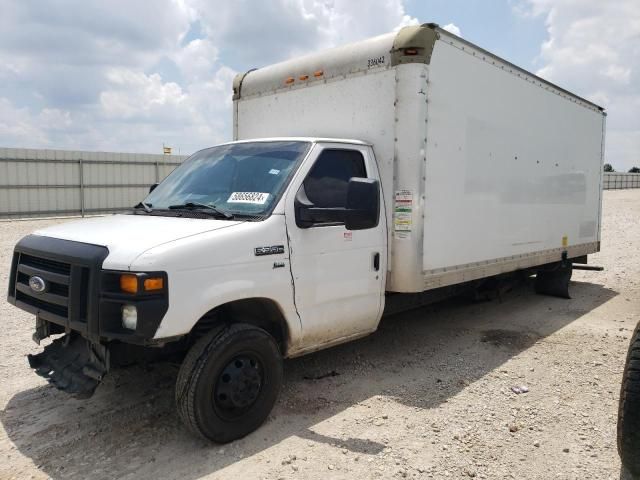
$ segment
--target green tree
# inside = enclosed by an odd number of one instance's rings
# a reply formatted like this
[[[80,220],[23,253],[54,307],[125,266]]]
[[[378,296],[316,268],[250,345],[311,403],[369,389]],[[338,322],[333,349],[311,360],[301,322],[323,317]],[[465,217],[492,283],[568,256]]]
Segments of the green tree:
[[[615,171],[611,164],[607,163],[605,163],[603,167],[603,171],[606,172],[615,172]]]
[[[640,167],[637,167],[636,166],[632,167],[629,171],[629,173],[640,173]]]

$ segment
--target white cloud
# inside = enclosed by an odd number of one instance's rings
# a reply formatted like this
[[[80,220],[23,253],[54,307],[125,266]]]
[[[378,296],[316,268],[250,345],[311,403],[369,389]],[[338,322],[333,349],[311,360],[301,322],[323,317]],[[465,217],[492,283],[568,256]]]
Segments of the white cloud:
[[[379,0],[364,2],[349,0],[287,0],[228,2],[211,2],[207,0],[192,0],[193,7],[201,16],[200,20],[210,39],[217,45],[226,45],[232,52],[232,61],[245,63],[250,66],[257,67],[286,59],[294,55],[317,49],[330,47],[354,41],[394,30],[397,26],[417,23],[417,20],[407,15],[401,0]]]
[[[518,11],[527,15],[544,15],[549,38],[542,46],[539,60],[541,64],[538,74],[605,107],[608,113],[605,160],[620,170],[628,170],[631,166],[640,164],[640,77],[640,3],[636,0],[618,0],[611,2],[596,0],[526,0],[518,6]]]
[[[8,98],[0,98],[0,137],[9,141],[8,145],[21,146],[26,146],[36,144],[41,145],[47,140],[45,134],[35,122],[35,120],[26,108],[16,108]]]
[[[4,146],[159,152],[164,142],[186,153],[231,138],[231,84],[236,71],[265,65],[302,53],[380,34],[418,21],[406,14],[401,0],[373,0],[365,4],[346,0],[243,0],[236,2],[200,0],[158,0],[151,6],[145,0],[69,0],[62,5],[54,0],[46,0],[35,5],[29,2],[11,2],[4,6],[0,20],[0,144]]]
[[[181,106],[186,101],[186,96],[179,85],[173,82],[163,83],[159,74],[148,75],[127,69],[117,69],[108,73],[107,77],[111,84],[110,88],[100,93],[100,103],[104,112],[107,117],[128,120],[133,118],[146,119],[152,118],[157,120],[161,116],[174,110],[179,111]]]
[[[173,54],[172,58],[181,72],[190,82],[203,81],[210,77],[215,70],[219,55],[218,50],[211,41],[204,39],[195,39],[182,48],[178,50]]]
[[[405,14],[400,21],[393,30],[393,31],[397,31],[406,26],[420,25],[420,21],[416,18]]]
[[[443,26],[442,28],[447,31],[454,34],[454,35],[461,36],[461,31],[459,27],[452,23]]]

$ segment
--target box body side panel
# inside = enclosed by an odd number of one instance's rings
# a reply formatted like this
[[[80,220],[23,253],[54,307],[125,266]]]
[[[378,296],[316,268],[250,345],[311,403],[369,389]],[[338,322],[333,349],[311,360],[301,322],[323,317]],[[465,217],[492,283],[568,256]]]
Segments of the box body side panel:
[[[558,260],[563,248],[598,244],[600,224],[599,218],[602,159],[603,113],[557,94],[544,85],[523,77],[475,54],[439,40],[435,46],[429,71],[429,79],[426,135],[427,139],[423,252],[423,269],[426,280],[453,269],[477,268],[479,263],[519,257],[549,259],[540,252],[557,251]],[[425,286],[430,287],[442,284],[426,281]]]

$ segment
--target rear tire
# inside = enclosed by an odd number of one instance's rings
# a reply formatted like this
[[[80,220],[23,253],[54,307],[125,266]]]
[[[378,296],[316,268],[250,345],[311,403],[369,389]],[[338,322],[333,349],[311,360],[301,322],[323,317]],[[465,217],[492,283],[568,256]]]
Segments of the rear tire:
[[[623,464],[632,474],[640,477],[640,324],[638,324],[633,334],[628,352],[627,359],[623,375],[620,397],[617,434],[618,450]]]
[[[255,430],[266,420],[276,401],[282,382],[282,358],[275,339],[264,330],[248,324],[233,324],[214,329],[195,343],[186,356],[178,374],[175,397],[178,413],[182,421],[191,431],[217,443],[226,443],[245,436]]]

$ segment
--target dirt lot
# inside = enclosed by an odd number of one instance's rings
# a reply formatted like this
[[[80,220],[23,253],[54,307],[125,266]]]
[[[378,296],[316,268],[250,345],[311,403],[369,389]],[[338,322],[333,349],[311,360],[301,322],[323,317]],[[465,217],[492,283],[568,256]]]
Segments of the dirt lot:
[[[0,303],[0,318],[4,327],[0,342],[0,478],[239,478],[294,479],[359,478],[620,479],[615,434],[619,385],[629,336],[640,317],[640,191],[605,191],[602,251],[589,261],[605,267],[605,272],[575,272],[571,300],[535,296],[526,285],[504,295],[501,300],[483,303],[453,301],[385,319],[377,333],[365,339],[285,363],[285,386],[269,421],[255,433],[230,445],[216,446],[191,437],[180,424],[173,407],[173,389],[177,366],[136,367],[112,373],[89,401],[74,400],[52,388],[28,369],[25,355],[40,350],[31,340],[33,318],[4,302]],[[5,292],[12,245],[24,234],[60,220],[0,223],[0,291]],[[510,388],[526,384],[530,392],[517,395]]]

